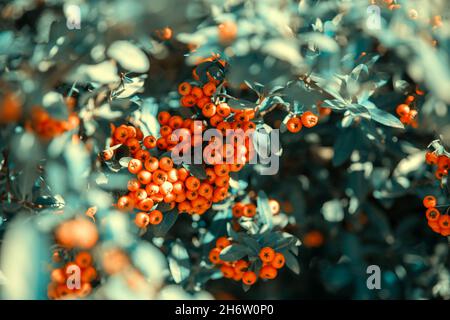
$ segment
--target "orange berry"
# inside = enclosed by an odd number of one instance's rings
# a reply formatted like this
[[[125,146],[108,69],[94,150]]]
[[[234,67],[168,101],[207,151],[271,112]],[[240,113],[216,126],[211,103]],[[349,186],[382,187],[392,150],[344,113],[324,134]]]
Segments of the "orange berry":
[[[197,99],[192,95],[185,95],[187,96],[183,96],[180,101],[181,106],[186,107],[191,107],[195,105],[197,101]]]
[[[127,126],[119,126],[114,132],[114,138],[121,143],[124,143],[128,138],[128,131],[126,127]]]
[[[215,264],[219,264],[221,262],[220,255],[221,250],[217,248],[213,248],[209,253],[209,256],[208,256],[211,263]]]
[[[436,206],[437,205],[437,201],[435,197],[433,196],[429,195],[425,197],[424,197],[423,201],[423,205],[427,208],[431,208]]]
[[[135,200],[139,202],[147,198],[147,191],[146,193],[145,189],[138,189],[134,194]]]
[[[148,149],[151,149],[156,147],[156,141],[157,139],[153,136],[150,135],[150,136],[145,137],[143,141],[144,146]]]
[[[149,213],[150,222],[152,225],[156,225],[160,223],[162,223],[161,222],[163,218],[162,212],[158,210],[154,210]]]
[[[435,208],[428,208],[426,212],[426,218],[430,221],[438,221],[440,217],[440,211]]]
[[[231,244],[230,239],[229,241],[227,237],[219,237],[216,241],[216,247],[222,250],[223,249]]]
[[[223,44],[228,44],[234,41],[237,35],[238,31],[238,29],[236,23],[232,21],[228,21],[221,23],[218,27],[218,31],[219,41]]]
[[[157,145],[158,149],[163,150],[167,149],[168,148],[168,144],[166,139],[162,137],[158,139],[157,140]]]
[[[168,171],[172,169],[173,167],[173,162],[171,158],[167,157],[162,157],[159,161],[159,168],[165,171]]]
[[[178,172],[176,168],[173,168],[167,171],[168,177],[168,181],[172,183],[176,182],[177,180],[178,182]]]
[[[450,216],[448,215],[441,215],[438,221],[440,227],[446,229],[450,228]]]
[[[214,167],[214,171],[216,175],[220,177],[223,176],[228,175],[229,171],[229,168],[227,164],[216,164]]]
[[[234,268],[230,266],[226,265],[222,265],[220,269],[222,273],[225,278],[233,278],[234,274]]]
[[[178,91],[180,95],[185,96],[190,94],[192,86],[187,82],[182,82],[178,87]]]
[[[136,225],[140,228],[145,228],[150,222],[150,218],[148,214],[144,212],[141,212],[137,213],[134,221]]]
[[[409,114],[410,112],[410,107],[406,104],[399,104],[396,109],[396,113],[400,116],[405,116]]]
[[[195,191],[199,189],[200,185],[200,183],[199,179],[193,176],[190,176],[190,177],[186,179],[185,184],[187,189],[191,191]]]
[[[136,179],[132,179],[128,181],[127,186],[128,190],[133,192],[139,189],[141,186],[138,180]]]
[[[151,157],[145,161],[144,165],[146,170],[150,172],[153,172],[159,168],[159,160],[155,157]]]
[[[202,113],[205,117],[210,118],[216,114],[216,106],[212,103],[208,103],[204,105],[202,109]]]
[[[243,216],[243,212],[244,212],[245,205],[239,202],[232,207],[232,213],[234,217],[239,218]]]
[[[282,268],[285,264],[285,259],[284,255],[280,253],[276,253],[274,258],[272,262],[271,263],[272,267],[278,269]]]
[[[247,271],[243,274],[242,279],[243,283],[247,285],[252,285],[256,282],[257,278],[256,274],[252,271]]]
[[[203,93],[204,95],[209,97],[213,95],[215,93],[216,89],[216,85],[214,83],[210,82],[203,86]]]
[[[270,199],[269,201],[269,205],[272,213],[274,215],[278,214],[280,210],[280,205],[278,201],[274,199]]]
[[[318,118],[316,115],[309,111],[305,111],[301,116],[301,121],[303,125],[304,126],[308,128],[314,127],[318,122]]]
[[[275,256],[275,252],[272,248],[268,247],[265,247],[260,250],[259,255],[260,258],[262,262],[268,263],[272,262]]]
[[[169,112],[165,111],[161,111],[158,115],[157,117],[160,124],[162,125],[166,125],[170,118],[171,117]]]
[[[65,284],[66,280],[66,275],[65,270],[61,269],[63,268],[60,268],[52,270],[51,275],[51,281],[59,284]]]
[[[154,183],[150,183],[145,187],[146,191],[149,196],[159,193],[159,185],[158,185]]]
[[[196,199],[198,197],[198,193],[197,191],[187,190],[186,189],[185,195],[186,193],[186,198],[191,201]]]
[[[248,270],[249,264],[247,261],[243,260],[238,260],[235,264],[234,269],[235,267],[235,272],[239,273],[243,273]]]
[[[444,155],[440,155],[442,156],[438,156],[437,163],[438,168],[441,170],[448,170],[450,167],[450,158]]]
[[[135,174],[137,174],[142,170],[143,166],[142,161],[141,161],[138,159],[131,159],[128,165],[128,169],[130,173]]]
[[[140,183],[144,185],[149,184],[152,180],[152,173],[146,170],[142,170],[137,174],[137,178]]]
[[[140,145],[139,141],[135,138],[129,138],[125,143],[125,144],[129,149],[131,153],[135,153],[136,152],[140,149]]]
[[[295,133],[299,132],[302,128],[302,123],[299,117],[293,117],[288,120],[286,124],[287,130],[290,132]]]
[[[254,217],[256,214],[256,206],[254,204],[250,203],[251,204],[246,204],[243,211],[243,215],[246,217]]]
[[[119,209],[125,211],[129,211],[133,210],[135,204],[133,199],[131,197],[127,196],[123,196],[119,198],[118,201],[117,205]]]
[[[161,136],[165,138],[166,138],[172,134],[172,129],[168,124],[166,125],[161,126],[160,131]]]
[[[147,212],[151,210],[151,209],[154,205],[154,201],[150,198],[148,198],[141,200],[138,204],[138,209]]]
[[[191,95],[195,97],[196,100],[201,99],[203,96],[203,92],[201,88],[197,87],[193,87],[191,91]]]
[[[435,153],[431,152],[427,152],[426,155],[426,163],[429,164],[437,164],[438,158],[438,157]]]
[[[84,283],[88,283],[92,281],[97,277],[97,273],[94,267],[92,265],[81,271],[81,281]]]
[[[178,209],[180,213],[186,212],[184,213],[189,213],[192,209],[190,202],[191,201],[181,201],[178,206]]]
[[[103,160],[107,161],[111,159],[114,155],[114,151],[110,149],[109,149],[102,151],[102,156]]]
[[[204,171],[206,171],[207,179],[208,182],[210,183],[214,183],[215,177],[216,179],[216,173],[215,175],[214,169],[210,168],[208,168]]]
[[[267,266],[263,266],[260,271],[260,277],[264,279],[272,279],[276,278],[277,274],[277,269],[273,267],[270,265],[265,265]]]
[[[189,175],[189,171],[187,169],[183,168],[178,168],[180,169],[177,169],[178,178],[179,180],[184,182],[187,178]]]
[[[158,169],[153,173],[152,178],[153,182],[158,185],[160,186],[165,182],[167,181],[168,177],[167,173],[166,172],[159,169]]]
[[[173,130],[181,128],[183,124],[183,119],[179,116],[175,115],[170,118],[168,124]]]
[[[212,197],[213,193],[213,188],[210,184],[206,182],[202,182],[198,190],[199,195],[200,195],[208,199]]]

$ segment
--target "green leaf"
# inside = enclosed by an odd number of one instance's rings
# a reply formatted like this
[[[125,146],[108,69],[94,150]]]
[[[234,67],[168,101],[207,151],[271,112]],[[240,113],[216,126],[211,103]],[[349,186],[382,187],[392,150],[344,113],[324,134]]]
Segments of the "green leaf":
[[[189,256],[187,251],[179,239],[178,238],[172,246],[169,257],[168,256],[169,267],[170,271],[175,283],[181,283],[189,277],[190,271],[190,265]]]
[[[355,147],[355,139],[356,141],[355,133],[355,129],[349,128],[340,132],[336,140],[333,149],[334,149],[334,153],[333,157],[332,162],[334,166],[338,166],[342,164],[349,158]]]
[[[168,231],[172,228],[176,221],[177,221],[179,214],[176,209],[163,214],[163,219],[160,224],[153,226],[153,232],[156,237],[164,237]]]
[[[384,125],[396,128],[404,129],[404,126],[398,118],[391,114],[381,109],[377,108],[368,108],[368,110],[372,119]]]
[[[237,244],[233,244],[223,249],[220,254],[220,258],[224,261],[235,261],[240,259],[249,254],[248,250],[245,246]]]
[[[190,164],[182,163],[182,166],[188,170],[191,174],[199,179],[206,179],[207,177],[205,169],[203,165],[201,164]]]
[[[285,256],[286,266],[296,274],[299,274],[300,272],[300,268],[299,263],[297,259],[294,255],[289,252],[287,252],[283,255]]]
[[[258,191],[257,206],[258,214],[262,223],[267,226],[268,230],[271,230],[273,226],[273,217],[269,203],[269,200],[266,194],[263,190]]]

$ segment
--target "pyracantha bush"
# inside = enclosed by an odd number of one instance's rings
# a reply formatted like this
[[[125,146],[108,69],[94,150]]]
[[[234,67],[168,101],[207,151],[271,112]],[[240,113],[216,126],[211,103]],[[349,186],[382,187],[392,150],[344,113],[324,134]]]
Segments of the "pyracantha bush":
[[[450,181],[449,177],[450,93],[448,4],[446,0],[388,1],[301,0],[100,1],[71,4],[59,0],[9,2],[0,8],[0,288],[3,299],[155,299],[266,298],[449,299]],[[382,290],[370,290],[367,285],[367,266],[380,266]]]

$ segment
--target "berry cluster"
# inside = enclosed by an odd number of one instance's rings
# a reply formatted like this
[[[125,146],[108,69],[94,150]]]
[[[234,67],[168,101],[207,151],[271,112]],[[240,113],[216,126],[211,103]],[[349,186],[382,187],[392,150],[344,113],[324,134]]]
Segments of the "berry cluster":
[[[400,104],[396,107],[396,112],[399,117],[401,122],[406,125],[410,125],[414,128],[417,128],[418,124],[416,118],[418,114],[417,110],[413,109],[411,105],[415,100],[415,97],[412,95],[408,95],[405,100],[404,103]]]
[[[437,170],[435,172],[435,177],[440,181],[443,177],[448,175],[448,173],[450,166],[450,159],[448,156],[444,155],[438,155],[434,152],[427,152],[425,157],[426,163],[431,165],[435,165],[437,166]]]
[[[232,210],[233,217],[238,218],[244,217],[251,218],[255,216],[257,211],[257,206],[253,203],[249,203],[245,204],[241,202],[238,202],[233,205]],[[274,199],[270,199],[269,201],[269,205],[271,210],[271,213],[274,215],[278,214],[280,210],[280,205],[278,201]]]
[[[262,279],[272,279],[276,278],[279,269],[281,269],[285,264],[285,258],[283,254],[278,252],[269,247],[262,248],[259,253],[259,258],[262,262],[262,266],[259,271],[257,270],[251,271],[253,262],[247,261],[242,259],[234,261],[221,261],[220,254],[224,249],[232,244],[228,238],[224,237],[219,237],[216,242],[216,247],[209,252],[209,259],[214,265],[219,266],[224,277],[237,281],[241,281],[247,285],[252,285],[257,281],[258,277]]]
[[[441,214],[437,207],[437,199],[433,196],[429,195],[424,197],[423,203],[426,209],[427,207],[426,214],[426,219],[427,217],[429,227],[435,232],[440,234],[443,236],[450,236],[450,217],[448,214],[448,209],[445,214]]]
[[[62,134],[67,131],[73,130],[79,126],[79,118],[77,114],[73,112],[69,115],[67,120],[62,120],[54,118],[44,109],[36,106],[32,108],[31,115],[31,119],[26,121],[26,128],[31,131],[36,133],[39,137],[45,140],[51,139]]]
[[[51,272],[51,282],[48,286],[48,298],[53,299],[82,298],[87,296],[92,290],[92,283],[97,277],[97,270],[92,266],[93,260],[91,254],[86,251],[82,251],[77,253],[73,261],[70,261],[64,264],[58,252],[54,252],[53,261],[63,266],[54,268]],[[76,285],[76,279],[70,286],[68,276],[77,274],[75,270],[79,270],[79,286]]]
[[[296,133],[300,131],[301,130],[303,126],[307,128],[311,128],[313,127],[318,123],[319,117],[310,111],[306,111],[299,116],[296,115],[292,117],[287,121],[286,126],[287,130],[292,133]]]

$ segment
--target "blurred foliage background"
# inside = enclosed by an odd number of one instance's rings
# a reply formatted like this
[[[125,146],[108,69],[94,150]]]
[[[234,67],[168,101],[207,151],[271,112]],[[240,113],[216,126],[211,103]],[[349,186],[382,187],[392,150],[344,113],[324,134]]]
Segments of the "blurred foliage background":
[[[440,138],[439,148],[450,148],[450,79],[449,64],[450,28],[448,17],[450,3],[445,0],[366,1],[258,0],[70,1],[20,0],[0,3],[0,198],[0,228],[1,244],[0,288],[4,299],[46,299],[55,228],[63,222],[81,215],[90,207],[96,207],[95,224],[100,237],[93,250],[99,275],[91,299],[200,299],[204,298],[239,299],[305,299],[314,298],[371,299],[450,299],[449,245],[447,238],[433,232],[427,225],[422,199],[429,194],[436,196],[439,204],[449,204],[449,183],[435,179],[433,169],[425,163],[425,153],[430,142]],[[215,53],[228,63],[226,75],[229,93],[251,108],[257,105],[258,92],[276,92],[261,107],[260,121],[273,128],[281,128],[282,153],[278,175],[261,176],[256,165],[242,170],[236,192],[262,191],[281,203],[281,228],[299,238],[298,274],[284,269],[275,280],[254,285],[248,292],[205,265],[205,237],[223,236],[224,226],[212,227],[215,221],[226,220],[231,209],[225,206],[202,219],[180,216],[170,231],[149,230],[144,236],[127,216],[114,210],[114,190],[125,188],[129,176],[120,163],[104,164],[98,156],[107,146],[111,123],[120,124],[130,120],[146,134],[157,134],[159,128],[155,118],[159,110],[179,110],[178,83],[191,79],[193,66]],[[37,105],[44,109],[55,119],[66,122],[74,112],[80,124],[45,138],[29,125]],[[318,126],[295,134],[285,131],[285,122],[294,113],[310,110],[318,112],[318,104],[333,111],[320,118]],[[409,95],[414,95],[418,127],[401,124],[394,110]],[[382,290],[366,289],[366,267],[375,264],[382,269]],[[133,267],[125,273],[107,275],[110,252],[115,254],[114,265],[128,259]],[[69,3],[79,8],[80,29],[68,23]],[[368,6],[379,7],[379,25],[371,28]],[[77,98],[73,108],[68,108],[68,95]]]

